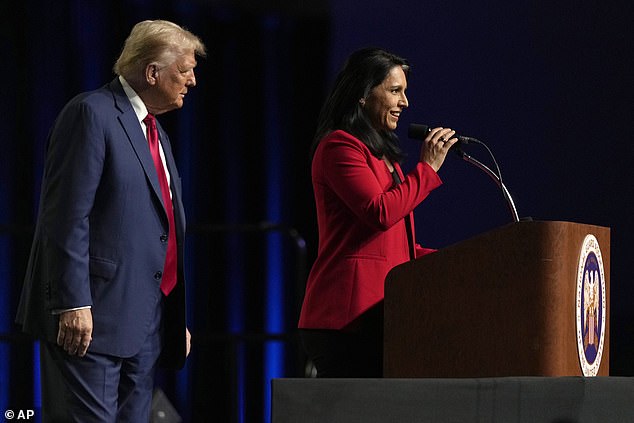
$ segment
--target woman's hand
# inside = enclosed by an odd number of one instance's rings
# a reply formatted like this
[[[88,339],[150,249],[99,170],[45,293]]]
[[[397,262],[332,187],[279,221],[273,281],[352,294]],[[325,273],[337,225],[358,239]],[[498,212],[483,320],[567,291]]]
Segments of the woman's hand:
[[[425,139],[421,148],[420,161],[429,164],[437,173],[443,163],[449,150],[458,140],[457,138],[452,138],[455,134],[455,132],[449,128],[438,127],[431,130]]]

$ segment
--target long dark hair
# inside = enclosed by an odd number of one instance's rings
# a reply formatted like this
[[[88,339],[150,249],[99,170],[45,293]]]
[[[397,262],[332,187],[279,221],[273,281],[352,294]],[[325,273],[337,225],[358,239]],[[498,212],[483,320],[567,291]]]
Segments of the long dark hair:
[[[409,64],[406,59],[399,57],[380,48],[365,48],[351,53],[337,77],[333,88],[323,106],[320,113],[316,132],[311,147],[311,157],[315,151],[321,139],[329,133],[338,129],[344,130],[362,141],[377,158],[385,156],[392,161],[400,161],[404,156],[399,146],[398,138],[393,131],[377,130],[372,124],[371,120],[364,112],[359,100],[368,96],[373,88],[382,83],[394,67],[401,66],[407,76],[409,69]]]

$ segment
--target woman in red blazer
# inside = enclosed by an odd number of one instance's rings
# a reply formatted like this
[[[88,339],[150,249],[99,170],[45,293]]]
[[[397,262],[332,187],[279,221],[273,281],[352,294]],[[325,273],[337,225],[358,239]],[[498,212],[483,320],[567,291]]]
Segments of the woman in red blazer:
[[[385,277],[392,267],[431,251],[417,245],[414,238],[413,209],[442,182],[436,173],[444,161],[448,150],[457,141],[452,130],[445,128],[435,128],[428,134],[421,149],[420,160],[412,171],[404,175],[398,163],[403,158],[395,132],[401,112],[409,105],[406,97],[408,65],[406,60],[381,49],[369,48],[357,51],[349,57],[321,111],[318,127],[313,143],[312,180],[316,203],[319,234],[318,255],[309,276],[299,322],[304,348],[316,367],[318,377],[380,377],[382,373],[383,329],[382,304]]]

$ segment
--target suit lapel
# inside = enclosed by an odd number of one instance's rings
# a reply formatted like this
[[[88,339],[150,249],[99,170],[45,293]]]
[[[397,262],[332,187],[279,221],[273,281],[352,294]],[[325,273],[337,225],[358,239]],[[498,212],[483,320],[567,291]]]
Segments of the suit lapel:
[[[143,132],[136,115],[117,77],[110,84],[110,89],[112,90],[116,108],[122,112],[118,118],[124,130],[125,131],[139,161],[154,192],[162,205],[162,197],[156,169],[148,147],[147,140]]]
[[[415,259],[416,252],[415,241],[415,233],[413,223],[413,211],[411,211],[404,219],[407,237],[408,237],[408,249],[411,260]],[[394,167],[401,181],[404,181],[405,179],[404,175],[400,166],[398,163],[394,163]]]
[[[396,161],[393,165],[397,173],[398,174],[401,181],[404,181],[404,175],[400,166]]]

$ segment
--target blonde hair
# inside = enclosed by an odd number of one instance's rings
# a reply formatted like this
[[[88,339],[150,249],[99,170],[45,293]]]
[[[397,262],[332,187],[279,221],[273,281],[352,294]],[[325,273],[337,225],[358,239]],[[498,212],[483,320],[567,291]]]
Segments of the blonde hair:
[[[122,51],[113,68],[115,74],[120,75],[128,80],[138,78],[149,63],[156,62],[160,67],[169,66],[179,56],[193,50],[196,55],[206,57],[206,50],[204,45],[198,37],[179,25],[163,20],[146,20],[136,24],[124,44]]]

